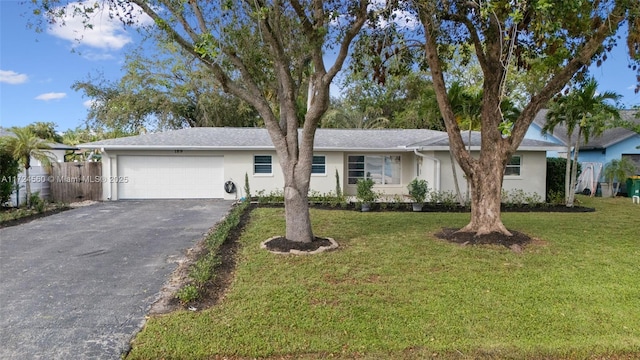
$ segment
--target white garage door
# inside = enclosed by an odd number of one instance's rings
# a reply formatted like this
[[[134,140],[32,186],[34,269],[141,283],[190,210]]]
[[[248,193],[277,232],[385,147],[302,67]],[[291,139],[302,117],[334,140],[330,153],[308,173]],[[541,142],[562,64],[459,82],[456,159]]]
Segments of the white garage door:
[[[224,161],[222,156],[118,156],[118,177],[125,181],[118,184],[118,199],[176,199],[199,198],[224,198]]]

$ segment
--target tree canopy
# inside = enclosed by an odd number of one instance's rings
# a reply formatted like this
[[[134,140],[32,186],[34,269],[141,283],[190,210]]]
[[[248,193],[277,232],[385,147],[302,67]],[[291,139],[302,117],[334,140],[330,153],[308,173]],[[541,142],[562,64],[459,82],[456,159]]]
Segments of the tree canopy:
[[[615,34],[624,23],[628,28],[627,45],[631,59],[636,64],[640,63],[640,3],[632,0],[578,1],[557,1],[541,0],[524,2],[500,0],[475,2],[466,0],[440,1],[417,0],[403,3],[416,13],[422,26],[421,34],[424,38],[424,56],[430,70],[438,102],[449,136],[451,149],[472,185],[472,214],[470,223],[462,230],[479,234],[495,232],[510,234],[500,219],[500,195],[503,174],[508,160],[518,147],[538,111],[573,78],[585,73],[591,63],[606,60],[606,54],[616,43]],[[466,152],[459,127],[447,90],[445,78],[447,60],[452,56],[452,44],[467,44],[470,49],[468,56],[475,58],[479,64],[483,75],[480,117],[482,129],[480,154],[477,158]],[[515,121],[506,120],[500,103],[505,99],[506,83],[511,76],[512,63],[544,80],[530,98]]]
[[[60,6],[66,1],[36,1],[37,9],[53,21],[60,20],[68,11],[83,18],[87,26],[91,26],[92,14],[101,9],[118,9],[116,13],[126,25],[134,24],[141,13],[151,18],[155,24],[149,28],[160,39],[181,49],[181,57],[197,59],[208,75],[224,91],[250,104],[260,116],[273,142],[284,178],[286,238],[293,241],[310,242],[314,239],[308,210],[308,196],[315,132],[329,104],[331,83],[346,61],[352,42],[370,16],[369,1],[307,0],[278,0],[210,1],[133,0],[129,1],[111,0],[100,2],[80,2],[72,4],[71,8]],[[329,48],[336,54],[329,66],[324,56]],[[306,102],[300,100],[308,93],[310,95]]]
[[[125,75],[117,82],[106,81],[99,75],[74,83],[73,88],[82,92],[92,100],[87,123],[93,127],[105,127],[137,132],[141,130],[172,129],[187,127],[216,126],[254,126],[258,124],[259,115],[247,103],[236,97],[224,93],[197,58],[190,56],[174,46],[160,43],[155,45],[157,52],[153,58],[146,57],[138,51],[128,55],[123,68]]]

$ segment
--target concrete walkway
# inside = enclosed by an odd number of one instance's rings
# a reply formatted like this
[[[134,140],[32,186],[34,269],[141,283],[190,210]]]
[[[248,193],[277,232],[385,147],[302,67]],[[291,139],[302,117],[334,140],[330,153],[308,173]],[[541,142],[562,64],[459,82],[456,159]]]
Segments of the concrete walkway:
[[[191,247],[217,222],[229,211],[233,202],[220,200],[149,200],[106,202],[67,211],[17,226],[0,229],[0,359],[117,359],[128,350],[130,341],[143,325],[145,316],[185,249]]]

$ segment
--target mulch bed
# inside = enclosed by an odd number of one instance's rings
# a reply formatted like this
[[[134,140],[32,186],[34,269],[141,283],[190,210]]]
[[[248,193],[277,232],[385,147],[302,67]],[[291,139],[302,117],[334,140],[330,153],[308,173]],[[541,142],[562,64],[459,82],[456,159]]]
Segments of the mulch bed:
[[[307,252],[311,252],[317,250],[321,247],[325,247],[333,245],[328,239],[317,237],[315,237],[313,241],[309,243],[303,243],[289,240],[284,237],[280,237],[269,240],[266,244],[266,249],[270,251],[285,252],[290,252],[291,250],[295,250]]]
[[[463,245],[502,245],[515,251],[519,252],[523,246],[531,242],[533,239],[525,234],[517,231],[509,230],[512,234],[512,237],[498,232],[477,236],[473,233],[465,232],[458,232],[459,229],[451,228],[443,228],[441,232],[435,234],[437,238],[450,242]]]

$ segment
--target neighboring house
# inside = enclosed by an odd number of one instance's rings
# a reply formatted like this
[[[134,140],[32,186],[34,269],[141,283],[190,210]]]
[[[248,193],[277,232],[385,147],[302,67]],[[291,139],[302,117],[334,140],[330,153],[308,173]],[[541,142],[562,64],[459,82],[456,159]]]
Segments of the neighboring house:
[[[590,138],[588,143],[584,143],[584,139],[581,139],[578,160],[580,163],[587,162],[599,163],[605,165],[612,160],[627,157],[635,162],[640,173],[640,141],[640,134],[624,128],[615,128],[606,130],[599,136],[594,136]],[[559,152],[549,153],[550,157],[558,156],[562,157],[566,157],[566,149],[569,141],[565,125],[557,126],[552,133],[543,135],[541,130],[546,123],[546,118],[547,110],[542,110],[537,115],[526,134],[525,138],[547,141],[564,146],[564,150]],[[624,120],[630,121],[640,125],[640,116],[636,116],[640,110],[622,110],[621,115]],[[571,140],[571,144],[574,144],[577,134],[576,130]]]
[[[244,180],[247,173],[253,196],[262,189],[266,192],[281,191],[284,184],[282,172],[274,147],[266,129],[256,128],[190,128],[100,141],[77,146],[82,149],[98,149],[102,152],[103,200],[175,198],[218,198],[233,199],[244,197]],[[337,170],[341,189],[345,195],[355,195],[357,180],[367,176],[376,180],[375,190],[390,195],[407,194],[407,184],[416,177],[427,179],[430,188],[441,191],[454,191],[447,133],[438,131],[398,129],[370,130],[318,129],[315,138],[315,150],[312,167],[311,190],[323,193],[335,192]],[[552,143],[525,139],[508,167],[504,182],[504,189],[521,189],[530,194],[536,193],[543,197],[546,192],[546,152],[562,150]],[[235,182],[237,193],[225,193],[224,183],[228,181]],[[472,152],[479,151],[479,135],[475,133],[472,140]],[[462,191],[467,189],[462,172],[458,167],[458,177]]]
[[[30,177],[33,180],[31,184],[31,191],[34,193],[39,192],[41,198],[46,199],[50,199],[50,185],[48,181],[48,172],[37,159],[31,158],[30,164],[31,168],[29,169]],[[68,145],[53,142],[49,143],[50,149],[46,150],[51,153],[52,158],[52,162],[64,162],[66,152],[70,150],[76,150],[76,148]],[[23,166],[20,164],[21,171],[18,176],[19,184],[19,191],[13,193],[10,202],[10,206],[16,206],[16,197],[18,193],[20,199],[19,204],[24,204],[26,201],[26,193],[25,186],[26,178]],[[9,136],[15,136],[10,131],[0,128],[0,137]]]

